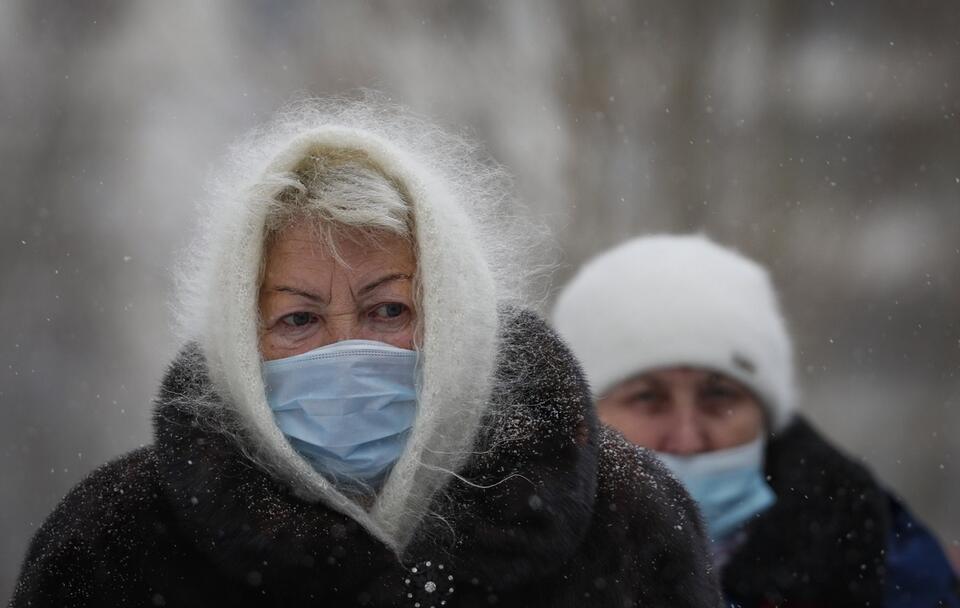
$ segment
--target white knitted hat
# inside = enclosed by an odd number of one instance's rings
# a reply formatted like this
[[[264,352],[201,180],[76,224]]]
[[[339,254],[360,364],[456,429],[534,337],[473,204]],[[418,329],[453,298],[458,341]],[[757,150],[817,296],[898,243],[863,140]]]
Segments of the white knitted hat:
[[[657,235],[633,239],[589,261],[562,291],[554,308],[553,322],[581,362],[595,394],[599,396],[622,381],[649,370],[680,365],[707,368],[734,378],[752,389],[768,409],[772,430],[779,430],[789,421],[796,402],[792,344],[767,271],[755,262],[700,235]]]

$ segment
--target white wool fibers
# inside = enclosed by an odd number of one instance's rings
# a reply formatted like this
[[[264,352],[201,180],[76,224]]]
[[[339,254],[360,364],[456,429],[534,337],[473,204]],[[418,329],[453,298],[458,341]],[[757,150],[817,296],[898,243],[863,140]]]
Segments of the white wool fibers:
[[[187,253],[178,276],[179,331],[184,340],[198,342],[209,366],[212,382],[221,399],[204,402],[228,408],[239,420],[234,436],[250,459],[306,500],[320,500],[352,517],[387,544],[400,552],[428,510],[431,501],[469,456],[490,401],[499,344],[497,310],[528,306],[532,298],[524,288],[537,271],[527,264],[528,254],[538,250],[540,232],[520,219],[508,174],[466,137],[450,134],[409,113],[369,98],[362,100],[309,100],[290,105],[270,122],[247,135],[231,148],[225,166],[212,182],[197,240]],[[257,294],[266,218],[278,203],[278,194],[290,184],[290,170],[312,155],[335,155],[345,153],[361,153],[389,178],[397,180],[411,200],[418,264],[418,299],[423,361],[418,389],[418,415],[407,446],[372,506],[367,510],[341,492],[296,454],[277,428],[265,400],[258,341]]]

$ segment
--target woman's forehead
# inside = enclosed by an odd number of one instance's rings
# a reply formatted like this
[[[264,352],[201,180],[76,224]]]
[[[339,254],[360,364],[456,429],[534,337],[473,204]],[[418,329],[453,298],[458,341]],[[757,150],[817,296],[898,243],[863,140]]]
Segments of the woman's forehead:
[[[322,300],[336,284],[347,282],[356,296],[360,296],[383,285],[396,285],[410,280],[417,269],[411,245],[404,239],[388,233],[362,238],[337,237],[335,252],[323,243],[309,226],[295,226],[280,233],[267,250],[262,290],[268,292],[300,292],[316,294]]]
[[[265,252],[267,266],[295,266],[307,264],[317,267],[341,267],[349,271],[389,262],[395,265],[411,265],[415,263],[413,248],[407,239],[384,231],[363,231],[355,229],[334,230],[329,239],[322,238],[316,227],[309,222],[303,222],[284,229],[271,241]]]

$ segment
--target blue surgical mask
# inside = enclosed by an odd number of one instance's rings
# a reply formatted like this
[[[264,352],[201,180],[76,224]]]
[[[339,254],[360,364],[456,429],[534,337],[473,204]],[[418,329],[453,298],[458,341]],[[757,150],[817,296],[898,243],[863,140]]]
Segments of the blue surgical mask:
[[[377,486],[383,480],[404,449],[416,415],[416,392],[415,385],[417,353],[380,342],[363,340],[346,340],[291,357],[263,362],[262,368],[267,400],[278,426],[295,450],[319,472],[335,483],[349,485]]]
[[[764,479],[763,464],[765,441],[761,436],[755,441],[729,449],[710,452],[685,457],[657,452],[658,456],[682,483],[697,503],[706,522],[711,540],[721,541],[738,529],[750,518],[760,513],[776,502],[776,496]]]

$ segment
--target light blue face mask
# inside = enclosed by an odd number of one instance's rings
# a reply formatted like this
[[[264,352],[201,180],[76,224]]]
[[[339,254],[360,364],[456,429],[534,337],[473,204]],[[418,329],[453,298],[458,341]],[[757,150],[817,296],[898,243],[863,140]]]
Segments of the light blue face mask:
[[[416,415],[416,392],[415,385],[417,353],[380,342],[363,340],[346,340],[291,357],[264,362],[262,368],[267,400],[278,426],[296,451],[324,476],[337,484],[375,486],[382,481],[403,450]]]
[[[765,443],[763,436],[752,442],[732,448],[685,457],[662,453],[656,454],[683,484],[697,503],[706,522],[711,540],[721,541],[753,516],[760,513],[776,502],[776,496],[765,480],[763,472],[763,462]]]

